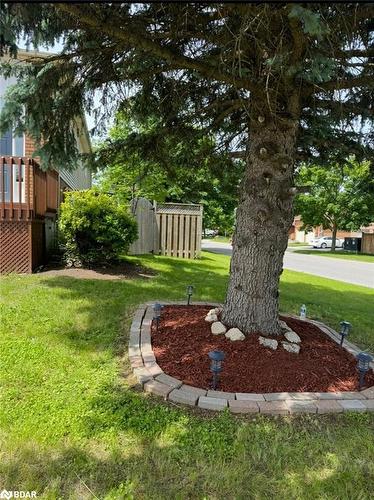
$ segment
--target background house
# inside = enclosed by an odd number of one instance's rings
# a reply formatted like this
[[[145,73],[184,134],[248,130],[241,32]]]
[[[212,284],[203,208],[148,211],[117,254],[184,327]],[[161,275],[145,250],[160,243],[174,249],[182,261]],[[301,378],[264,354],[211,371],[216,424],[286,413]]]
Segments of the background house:
[[[56,169],[44,171],[39,159],[33,157],[35,146],[31,138],[24,134],[16,137],[12,130],[8,131],[0,137],[0,273],[19,272],[30,272],[45,262],[53,248],[56,240],[56,223],[58,215],[58,211],[64,191],[86,189],[91,187],[91,173],[80,165],[73,171],[69,171],[56,165]],[[79,117],[76,124],[76,137],[78,150],[83,153],[90,153],[91,147],[85,117]],[[0,108],[2,104],[2,99],[7,87],[16,83],[15,79],[5,79],[0,76]],[[31,52],[19,52],[17,57],[22,61],[26,61]],[[32,55],[45,56],[48,54],[32,52]]]
[[[309,244],[313,239],[324,236],[332,236],[331,230],[327,229],[323,229],[323,226],[317,226],[313,228],[313,230],[307,232],[301,229],[303,225],[303,220],[302,222],[301,216],[295,216],[293,223],[289,231],[289,240],[296,242]],[[358,231],[350,231],[338,230],[337,234],[337,238],[343,239],[346,237],[361,237],[363,232],[374,232],[374,225],[371,225]]]

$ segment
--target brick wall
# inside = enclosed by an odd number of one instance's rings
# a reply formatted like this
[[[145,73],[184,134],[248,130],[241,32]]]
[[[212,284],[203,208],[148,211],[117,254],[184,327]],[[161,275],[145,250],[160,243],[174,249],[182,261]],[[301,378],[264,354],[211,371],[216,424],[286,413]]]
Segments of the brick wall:
[[[33,140],[28,136],[26,134],[25,139],[25,157],[32,158],[35,150],[35,144]],[[36,162],[40,163],[40,157],[36,157],[34,158]]]

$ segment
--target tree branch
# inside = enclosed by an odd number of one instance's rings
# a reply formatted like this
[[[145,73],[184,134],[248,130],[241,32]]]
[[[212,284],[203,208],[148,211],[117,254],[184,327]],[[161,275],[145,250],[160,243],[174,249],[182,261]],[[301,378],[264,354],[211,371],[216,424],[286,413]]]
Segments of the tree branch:
[[[358,104],[347,102],[336,101],[325,99],[316,99],[313,101],[313,105],[325,109],[334,109],[338,111],[341,109],[342,111],[351,112],[360,115],[369,116],[373,116],[374,110],[368,106],[362,107]]]
[[[252,91],[256,89],[256,85],[248,79],[237,77],[228,73],[222,72],[205,61],[193,59],[178,53],[166,47],[160,45],[151,40],[145,32],[141,33],[136,32],[127,25],[125,30],[117,27],[112,24],[105,23],[96,17],[87,13],[87,6],[83,12],[77,4],[63,4],[59,3],[54,5],[58,10],[75,18],[81,23],[102,33],[106,34],[112,38],[142,49],[172,64],[173,68],[177,66],[181,69],[187,69],[196,71],[207,78],[223,82],[241,88]]]
[[[367,58],[374,57],[374,49],[368,48],[363,50],[359,49],[353,50],[342,50],[334,51],[333,53],[335,58],[336,57],[340,57],[345,59],[358,58]]]
[[[373,76],[369,75],[359,77],[344,79],[338,79],[316,85],[311,85],[306,93],[308,94],[317,93],[320,91],[326,91],[337,90],[350,89],[356,87],[374,87],[374,81]]]

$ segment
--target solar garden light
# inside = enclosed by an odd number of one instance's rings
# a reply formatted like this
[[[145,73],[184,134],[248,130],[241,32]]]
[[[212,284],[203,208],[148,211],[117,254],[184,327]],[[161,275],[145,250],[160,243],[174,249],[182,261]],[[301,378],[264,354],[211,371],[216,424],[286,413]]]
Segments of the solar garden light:
[[[305,304],[302,304],[301,308],[300,309],[300,319],[306,319],[306,308]]]
[[[348,322],[346,321],[342,321],[340,324],[341,330],[340,328],[340,333],[341,337],[340,346],[342,346],[345,338],[349,333],[352,325]]]
[[[366,372],[370,369],[370,362],[373,361],[373,357],[370,355],[364,352],[360,352],[357,356],[358,363],[357,366],[359,373],[360,378],[359,379],[359,390],[360,388],[360,391],[364,384],[364,380]]]
[[[219,375],[222,370],[222,361],[224,360],[225,356],[224,352],[215,350],[208,353],[208,355],[211,361],[210,371],[213,373],[213,380],[212,387],[215,391],[218,385]]]
[[[157,321],[156,322],[156,331],[158,331],[158,328],[160,320],[161,315],[162,305],[159,303],[155,303],[153,306],[153,311],[154,313],[153,320]]]
[[[191,297],[193,293],[194,287],[192,285],[188,285],[186,289],[187,293],[187,305],[190,305]]]

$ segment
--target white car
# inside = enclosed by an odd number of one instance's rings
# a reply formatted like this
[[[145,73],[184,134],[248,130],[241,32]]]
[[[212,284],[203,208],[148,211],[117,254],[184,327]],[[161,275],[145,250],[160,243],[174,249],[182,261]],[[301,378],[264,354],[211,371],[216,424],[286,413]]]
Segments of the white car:
[[[207,237],[213,237],[217,236],[218,232],[217,230],[211,229],[205,229],[204,232],[204,236]]]
[[[314,239],[311,243],[314,249],[315,248],[321,248],[323,249],[327,248],[331,248],[332,244],[332,237],[324,237],[326,236]],[[343,241],[342,239],[336,238],[336,248],[344,246],[343,245]]]

